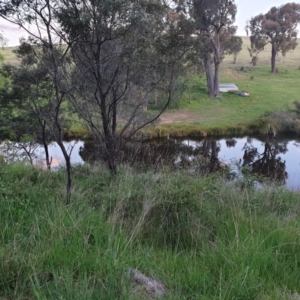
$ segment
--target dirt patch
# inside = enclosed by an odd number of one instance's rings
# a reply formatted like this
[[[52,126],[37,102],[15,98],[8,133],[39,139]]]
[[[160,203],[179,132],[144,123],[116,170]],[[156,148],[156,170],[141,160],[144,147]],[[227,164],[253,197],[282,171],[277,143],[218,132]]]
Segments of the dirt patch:
[[[180,109],[178,110],[174,110],[165,112],[160,118],[160,124],[166,124],[184,122],[189,122],[187,123],[195,122],[199,120],[199,115],[195,113],[186,110]]]

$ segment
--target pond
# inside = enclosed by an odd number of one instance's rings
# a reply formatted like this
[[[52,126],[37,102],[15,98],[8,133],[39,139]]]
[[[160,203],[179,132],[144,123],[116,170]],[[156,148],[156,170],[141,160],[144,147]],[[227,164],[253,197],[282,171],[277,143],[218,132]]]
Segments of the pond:
[[[181,139],[159,139],[129,144],[123,154],[123,161],[133,161],[146,169],[150,167],[158,168],[167,165],[172,168],[187,167],[192,169],[195,168],[205,159],[206,163],[205,166],[208,172],[213,172],[226,165],[233,171],[237,172],[243,167],[247,167],[250,173],[264,176],[275,180],[279,183],[285,185],[290,189],[300,190],[300,138],[296,137],[281,137],[258,136],[254,137],[237,137],[213,139],[212,138],[198,139],[187,138]],[[73,147],[71,158],[72,164],[80,164],[93,161],[97,159],[98,153],[93,143],[88,141],[71,141],[64,144],[70,149]],[[50,155],[52,158],[52,167],[62,166],[64,163],[60,148],[54,142],[49,147]],[[43,152],[42,147],[37,147],[34,151],[35,163],[39,165],[43,165]]]

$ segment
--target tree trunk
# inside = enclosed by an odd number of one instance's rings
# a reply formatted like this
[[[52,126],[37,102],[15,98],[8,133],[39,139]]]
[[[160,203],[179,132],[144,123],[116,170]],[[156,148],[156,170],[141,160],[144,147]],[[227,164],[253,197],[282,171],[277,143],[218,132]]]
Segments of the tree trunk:
[[[105,141],[106,147],[105,152],[106,150],[105,160],[109,169],[111,174],[116,176],[118,164],[118,158],[116,153],[117,145],[117,141],[115,135],[113,136],[108,137],[110,138],[106,138],[106,143]]]
[[[116,139],[117,138],[109,136],[111,137],[105,137],[106,140],[105,141],[101,140],[104,144],[104,148],[102,148],[103,154],[102,158],[105,163],[107,166],[111,174],[112,175],[116,175],[118,166],[118,158],[116,154]]]
[[[233,60],[234,58],[233,63],[236,64],[237,58],[238,53],[235,52],[233,55]]]
[[[210,91],[210,96],[217,98],[220,97],[219,86],[219,67],[221,60],[221,51],[219,37],[219,32],[216,37],[217,38],[216,42],[210,34],[211,43],[213,47],[214,51],[214,64],[215,68],[214,72],[214,76],[211,75],[210,81],[211,79],[213,83],[211,84],[212,89]],[[211,68],[211,62],[210,64],[210,70]],[[212,75],[212,71],[211,69],[211,73]]]
[[[214,85],[213,74],[211,62],[211,59],[209,55],[207,55],[204,59],[204,63],[206,75],[207,83],[208,93],[210,97],[213,97]]]
[[[71,167],[71,163],[70,154],[68,154],[68,152],[64,144],[63,144],[61,132],[60,133],[60,138],[61,139],[57,140],[57,144],[58,144],[63,154],[65,160],[66,166],[67,179],[66,192],[66,205],[69,205],[71,200],[71,190],[72,178]]]
[[[274,45],[272,43],[272,47],[271,62],[271,72],[274,73],[276,72],[275,66],[276,62],[276,50]]]
[[[71,186],[72,182],[71,171],[71,165],[70,156],[66,157],[68,158],[65,157],[67,173],[67,188],[66,186],[67,192],[67,198],[66,205],[69,205],[71,200]]]
[[[216,98],[220,97],[219,86],[219,69],[220,63],[219,61],[215,61],[215,68],[214,81],[214,85],[213,96]]]
[[[214,64],[215,68],[214,73],[214,85],[213,96],[216,98],[220,97],[219,86],[219,69],[221,61],[221,51],[220,47],[219,36],[217,36],[217,43],[212,42],[214,49]]]
[[[45,152],[45,155],[47,170],[51,170],[52,156],[50,159],[49,154],[48,144],[43,141],[44,148]]]
[[[49,170],[51,169],[52,157],[50,159],[49,154],[49,150],[47,140],[46,126],[46,122],[40,122],[41,126],[42,124],[42,142],[44,147],[45,153],[45,157],[47,170]]]
[[[108,165],[111,175],[116,175],[117,173],[117,165],[116,161],[113,157],[109,159]]]

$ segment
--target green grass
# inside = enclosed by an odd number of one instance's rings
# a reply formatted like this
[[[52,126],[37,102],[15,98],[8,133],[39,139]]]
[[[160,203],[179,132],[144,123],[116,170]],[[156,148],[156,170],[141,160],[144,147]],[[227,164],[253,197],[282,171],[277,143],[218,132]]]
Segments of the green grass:
[[[297,87],[297,83],[300,77],[300,70],[290,67],[287,73],[284,72],[272,75],[268,72],[267,67],[258,67],[246,73],[231,69],[226,69],[221,77],[221,82],[235,82],[240,89],[250,91],[250,97],[242,97],[235,95],[224,93],[220,99],[210,99],[205,94],[205,81],[200,79],[195,79],[191,82],[192,86],[190,93],[191,104],[186,99],[186,94],[181,103],[181,107],[199,115],[199,125],[204,129],[238,126],[246,126],[256,121],[269,112],[282,109],[293,109],[293,102],[300,99],[299,93]],[[249,78],[253,75],[253,79]]]
[[[191,83],[192,87],[190,88],[189,95],[185,94],[180,103],[180,107],[197,115],[199,120],[193,123],[197,124],[200,130],[211,132],[223,128],[224,132],[231,128],[243,129],[248,127],[255,123],[268,113],[278,110],[289,110],[294,109],[293,102],[300,99],[297,87],[300,75],[300,71],[296,68],[289,67],[288,72],[282,71],[281,73],[272,75],[268,72],[267,67],[258,67],[246,73],[237,70],[227,69],[221,77],[221,82],[235,82],[240,89],[250,91],[250,97],[242,97],[224,93],[220,99],[211,99],[206,95],[205,86],[205,80],[195,78]],[[249,78],[253,75],[253,79]]]
[[[293,101],[300,100],[298,85],[300,74],[300,46],[289,53],[283,59],[281,56],[277,62],[278,74],[270,74],[270,55],[271,51],[269,46],[259,55],[260,59],[257,66],[253,67],[250,63],[250,58],[247,49],[249,45],[249,38],[244,37],[243,51],[239,54],[237,64],[232,64],[232,56],[226,56],[221,66],[220,83],[234,83],[238,86],[240,90],[246,90],[250,92],[250,97],[243,97],[223,93],[221,98],[217,99],[212,99],[207,96],[205,75],[192,78],[189,88],[185,93],[180,101],[179,110],[173,110],[166,113],[175,120],[169,124],[160,124],[161,131],[166,134],[176,135],[195,134],[201,135],[212,134],[239,133],[251,133],[254,131],[266,131],[266,124],[270,120],[264,120],[264,116],[269,113],[279,110],[288,111],[294,109]],[[188,114],[185,120],[176,120],[176,114],[180,114],[183,110]],[[237,70],[242,66],[246,67],[246,71]],[[192,116],[188,116],[189,112]]]
[[[300,293],[300,200],[300,194],[274,186],[259,190],[252,188],[251,179],[225,184],[218,175],[201,177],[186,171],[152,173],[154,172],[139,173],[124,166],[113,180],[106,170],[97,165],[74,168],[74,182],[72,204],[66,207],[64,203],[65,191],[64,186],[65,176],[63,170],[49,173],[29,167],[15,164],[0,166],[0,216],[1,220],[0,235],[0,299],[145,299],[142,295],[130,293],[131,287],[125,271],[130,267],[137,268],[147,275],[160,279],[168,288],[171,294],[165,299],[292,299],[291,295]]]

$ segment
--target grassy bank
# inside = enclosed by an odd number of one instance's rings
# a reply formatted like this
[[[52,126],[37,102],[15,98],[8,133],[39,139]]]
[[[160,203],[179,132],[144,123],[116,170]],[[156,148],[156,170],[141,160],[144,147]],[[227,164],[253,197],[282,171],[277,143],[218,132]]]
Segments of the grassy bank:
[[[271,49],[269,45],[259,55],[259,60],[257,66],[253,67],[250,62],[251,60],[247,49],[250,45],[249,38],[243,37],[243,48],[238,57],[237,64],[232,64],[233,60],[232,56],[226,56],[221,66],[220,79],[220,83],[234,83],[238,86],[240,90],[245,90],[250,92],[250,97],[244,97],[223,93],[221,98],[217,99],[212,99],[207,96],[205,74],[192,78],[186,91],[183,96],[178,102],[179,109],[167,111],[162,117],[162,122],[154,128],[148,130],[148,135],[164,135],[169,134],[175,136],[196,135],[196,136],[233,134],[266,133],[269,122],[279,131],[288,131],[292,128],[287,128],[286,124],[282,124],[280,119],[273,118],[273,112],[281,112],[290,115],[292,126],[296,132],[300,132],[300,128],[299,123],[291,113],[294,108],[294,101],[299,101],[300,99],[298,84],[300,76],[300,46],[286,54],[286,58],[279,55],[276,62],[278,73],[274,74],[270,73],[270,63]],[[240,70],[241,66],[245,69]]]
[[[137,268],[147,275],[161,280],[171,291],[166,299],[295,299],[300,291],[300,225],[300,194],[273,186],[254,190],[251,177],[227,185],[219,175],[202,177],[183,170],[177,172],[139,173],[124,166],[114,179],[100,165],[74,167],[74,186],[71,206],[66,207],[64,203],[65,191],[63,170],[49,173],[22,165],[0,165],[0,220],[0,299],[146,299],[142,290],[132,292],[131,284],[126,275],[126,270],[130,267]]]
[[[165,121],[151,130],[155,134],[160,131],[163,136],[166,132],[172,135],[220,135],[228,133],[252,133],[257,132],[262,133],[267,131],[267,125],[270,123],[280,131],[286,130],[279,120],[274,120],[269,116],[276,112],[290,113],[295,109],[294,102],[300,100],[298,88],[298,83],[300,76],[300,71],[297,66],[283,67],[280,69],[278,74],[270,74],[268,66],[259,66],[242,72],[235,67],[223,68],[223,72],[221,76],[221,82],[227,82],[234,83],[242,90],[246,90],[250,92],[250,97],[241,97],[233,94],[223,93],[221,98],[217,99],[211,99],[206,94],[206,85],[205,78],[193,78],[190,83],[190,86],[179,102],[179,109],[168,111],[163,115]],[[300,127],[296,125],[298,132]]]

